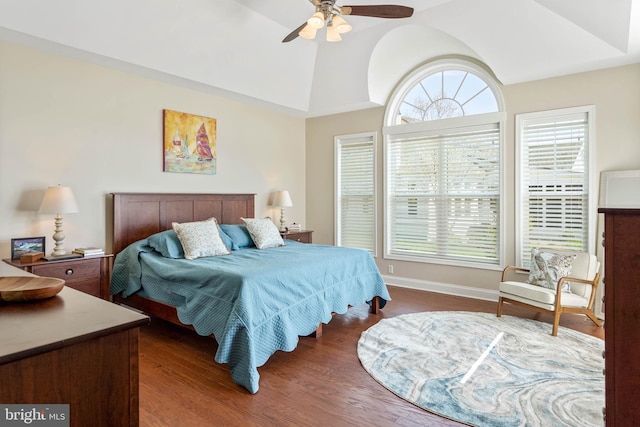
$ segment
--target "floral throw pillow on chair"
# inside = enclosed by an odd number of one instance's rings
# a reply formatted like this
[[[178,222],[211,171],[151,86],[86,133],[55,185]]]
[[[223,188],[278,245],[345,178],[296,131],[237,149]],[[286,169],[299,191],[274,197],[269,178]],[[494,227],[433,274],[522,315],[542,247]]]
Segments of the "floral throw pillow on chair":
[[[561,277],[566,277],[570,275],[574,259],[576,258],[576,255],[565,255],[549,252],[541,251],[536,248],[532,248],[530,270],[529,278],[527,282],[531,284],[555,290]],[[562,292],[570,292],[570,287],[569,283],[564,283]]]

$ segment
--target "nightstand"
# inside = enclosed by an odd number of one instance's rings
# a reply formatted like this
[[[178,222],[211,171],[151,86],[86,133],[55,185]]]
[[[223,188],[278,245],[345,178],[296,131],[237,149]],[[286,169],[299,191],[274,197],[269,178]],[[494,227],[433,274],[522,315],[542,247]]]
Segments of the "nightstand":
[[[2,260],[6,263],[36,275],[44,277],[53,277],[65,280],[65,285],[83,292],[106,300],[110,300],[110,272],[113,255],[108,254],[104,255],[55,261],[49,261],[39,260],[32,262],[22,262],[18,259],[15,260],[7,259]]]
[[[294,231],[282,232],[280,233],[283,239],[292,240],[304,243],[312,243],[312,236],[313,230],[301,230],[299,231]]]

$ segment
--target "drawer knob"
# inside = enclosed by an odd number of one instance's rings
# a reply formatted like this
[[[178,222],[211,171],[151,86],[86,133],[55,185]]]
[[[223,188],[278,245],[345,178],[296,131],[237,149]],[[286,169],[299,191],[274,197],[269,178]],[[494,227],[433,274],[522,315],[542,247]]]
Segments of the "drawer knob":
[[[71,269],[67,269],[65,272],[66,275],[69,276],[73,274],[73,269],[69,268]]]

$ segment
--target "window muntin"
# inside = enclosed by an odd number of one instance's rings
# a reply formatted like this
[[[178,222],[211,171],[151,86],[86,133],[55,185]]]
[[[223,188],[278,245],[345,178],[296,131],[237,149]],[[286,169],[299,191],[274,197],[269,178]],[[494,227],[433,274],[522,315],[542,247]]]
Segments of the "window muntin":
[[[399,107],[398,118],[395,124],[408,123],[459,117],[498,111],[498,103],[490,86],[481,78],[469,71],[459,68],[453,69],[437,70],[421,79],[410,88],[402,98]]]

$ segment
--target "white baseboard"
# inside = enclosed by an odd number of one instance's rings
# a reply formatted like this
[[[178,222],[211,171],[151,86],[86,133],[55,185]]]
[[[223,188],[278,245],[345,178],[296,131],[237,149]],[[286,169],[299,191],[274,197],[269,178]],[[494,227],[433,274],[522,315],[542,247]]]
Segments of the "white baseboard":
[[[498,298],[498,291],[446,283],[434,282],[420,280],[387,275],[383,275],[383,278],[388,285],[403,287],[445,294],[470,298],[497,302]]]

